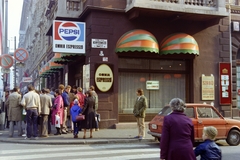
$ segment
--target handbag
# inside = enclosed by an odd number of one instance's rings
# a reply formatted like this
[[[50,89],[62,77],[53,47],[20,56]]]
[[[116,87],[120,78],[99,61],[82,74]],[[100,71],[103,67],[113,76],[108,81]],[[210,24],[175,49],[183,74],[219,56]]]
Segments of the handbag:
[[[57,113],[55,116],[55,127],[60,128],[60,117]]]
[[[77,115],[76,117],[76,121],[86,120],[85,119],[85,115]]]

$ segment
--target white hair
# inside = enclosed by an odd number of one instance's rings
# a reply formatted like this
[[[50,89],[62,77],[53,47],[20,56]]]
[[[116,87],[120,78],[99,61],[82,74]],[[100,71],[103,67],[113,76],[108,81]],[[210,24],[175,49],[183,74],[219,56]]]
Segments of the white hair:
[[[173,98],[170,102],[169,104],[173,111],[179,111],[184,112],[185,108],[185,104],[183,100],[179,98]]]

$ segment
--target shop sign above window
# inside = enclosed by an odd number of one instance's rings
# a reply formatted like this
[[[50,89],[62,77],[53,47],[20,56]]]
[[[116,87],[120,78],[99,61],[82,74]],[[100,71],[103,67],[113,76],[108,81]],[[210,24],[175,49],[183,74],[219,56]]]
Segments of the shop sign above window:
[[[92,39],[91,43],[92,41],[91,47],[94,48],[107,48],[108,43],[107,45],[107,39]]]

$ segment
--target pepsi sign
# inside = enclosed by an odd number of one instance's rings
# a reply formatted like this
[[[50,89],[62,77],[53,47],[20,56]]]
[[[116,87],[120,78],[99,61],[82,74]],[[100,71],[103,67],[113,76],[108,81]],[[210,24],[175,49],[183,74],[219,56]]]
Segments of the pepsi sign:
[[[55,20],[53,26],[53,52],[68,53],[85,53],[85,23],[83,22],[79,22],[61,21]]]

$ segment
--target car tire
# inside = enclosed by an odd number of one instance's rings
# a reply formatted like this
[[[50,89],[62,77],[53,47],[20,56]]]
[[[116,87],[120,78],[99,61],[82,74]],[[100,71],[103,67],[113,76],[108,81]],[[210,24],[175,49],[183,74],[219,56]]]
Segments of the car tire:
[[[240,144],[240,132],[237,130],[231,130],[228,134],[226,141],[230,146],[236,146]]]

